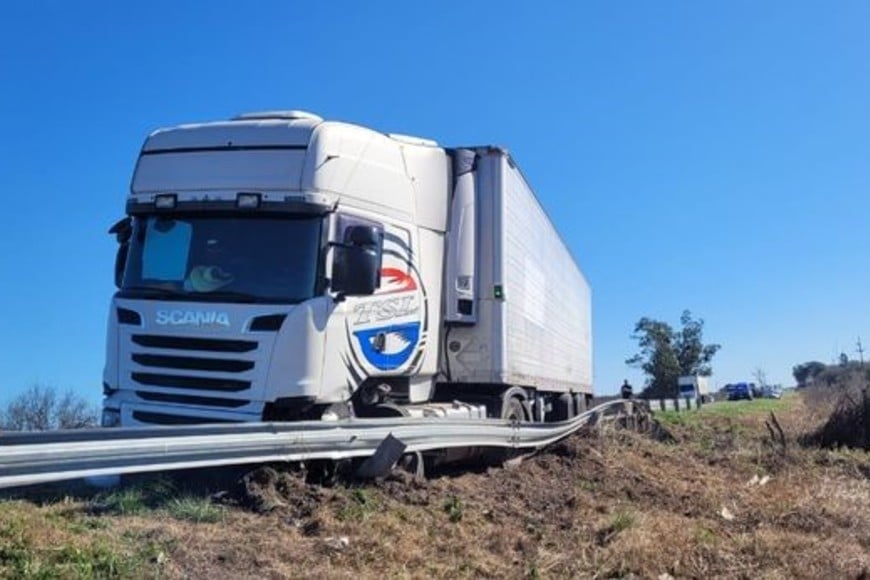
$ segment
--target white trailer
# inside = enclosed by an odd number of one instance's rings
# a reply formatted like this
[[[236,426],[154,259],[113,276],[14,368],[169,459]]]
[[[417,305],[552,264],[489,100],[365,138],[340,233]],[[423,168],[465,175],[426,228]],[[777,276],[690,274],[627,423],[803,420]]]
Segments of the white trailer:
[[[154,131],[144,143],[133,177],[125,217],[112,228],[119,242],[104,375],[104,422],[106,426],[309,419],[380,415],[502,417],[534,421],[566,420],[586,408],[592,392],[590,292],[587,282],[510,155],[498,147],[444,148],[429,140],[383,133],[294,111],[246,114],[229,121],[187,125]]]
[[[678,378],[678,394],[680,398],[684,398],[688,397],[694,399],[700,399],[702,403],[709,402],[710,398],[709,384],[708,377],[696,375],[687,375]]]

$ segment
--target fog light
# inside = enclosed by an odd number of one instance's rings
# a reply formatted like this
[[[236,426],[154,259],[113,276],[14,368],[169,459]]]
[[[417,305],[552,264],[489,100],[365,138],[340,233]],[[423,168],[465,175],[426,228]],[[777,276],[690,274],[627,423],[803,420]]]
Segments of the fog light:
[[[120,410],[116,409],[110,409],[106,408],[108,409],[103,409],[101,423],[102,427],[106,428],[110,428],[119,427],[121,423],[121,415]]]
[[[162,194],[155,196],[155,205],[156,209],[173,209],[176,207],[177,199],[177,194]]]
[[[260,205],[261,199],[261,195],[257,193],[238,193],[236,203],[238,209],[257,209]]]

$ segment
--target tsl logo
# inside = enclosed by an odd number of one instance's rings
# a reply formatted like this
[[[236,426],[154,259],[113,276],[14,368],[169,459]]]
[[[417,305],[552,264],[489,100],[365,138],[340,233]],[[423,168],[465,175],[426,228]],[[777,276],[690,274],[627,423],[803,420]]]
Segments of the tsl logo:
[[[373,300],[355,305],[354,312],[355,316],[354,325],[366,324],[372,322],[377,322],[390,320],[403,317],[416,313],[419,309],[419,301],[417,295],[412,295],[391,297],[380,300]]]

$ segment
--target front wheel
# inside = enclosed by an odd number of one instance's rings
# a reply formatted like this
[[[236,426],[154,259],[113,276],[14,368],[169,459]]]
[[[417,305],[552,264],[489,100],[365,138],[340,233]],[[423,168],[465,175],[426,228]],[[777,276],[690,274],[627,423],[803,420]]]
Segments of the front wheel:
[[[528,420],[523,402],[519,397],[513,396],[509,396],[502,400],[501,418],[508,421],[515,426]],[[491,448],[483,453],[482,458],[483,464],[489,466],[500,466],[510,461],[518,458],[521,454],[520,450],[511,448]]]
[[[522,422],[526,420],[524,408],[521,400],[516,397],[512,397],[504,401],[501,415],[502,419],[519,422]]]

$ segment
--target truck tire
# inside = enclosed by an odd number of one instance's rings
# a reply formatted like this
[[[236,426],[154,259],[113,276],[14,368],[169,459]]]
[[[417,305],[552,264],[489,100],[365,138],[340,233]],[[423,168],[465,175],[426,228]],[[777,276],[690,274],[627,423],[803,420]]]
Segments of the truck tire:
[[[562,393],[554,398],[552,401],[552,411],[547,414],[547,422],[559,422],[571,419],[575,416],[575,406],[573,398],[570,393]]]
[[[585,413],[589,407],[588,402],[590,401],[585,393],[575,393],[573,396],[574,400],[575,410],[575,416]]]
[[[510,397],[504,401],[502,409],[501,418],[512,421],[521,422],[526,422],[526,416],[524,406],[521,400],[517,397]]]

